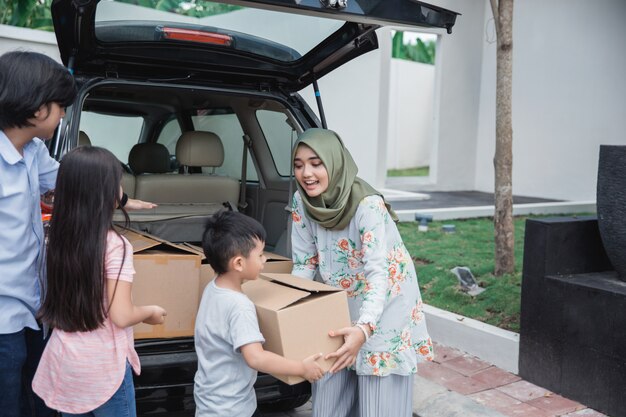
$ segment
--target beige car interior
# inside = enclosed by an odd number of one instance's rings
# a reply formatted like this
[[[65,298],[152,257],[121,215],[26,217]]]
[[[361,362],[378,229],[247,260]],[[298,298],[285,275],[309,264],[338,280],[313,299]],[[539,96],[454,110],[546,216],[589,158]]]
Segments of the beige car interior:
[[[239,197],[239,181],[235,179],[221,176],[201,173],[174,173],[168,172],[170,163],[169,154],[164,145],[153,143],[136,144],[129,156],[129,164],[136,176],[135,198],[160,204],[199,205],[206,204],[220,204],[228,202],[235,206]],[[178,140],[176,147],[176,158],[184,168],[189,167],[197,167],[210,168],[222,166],[224,159],[224,150],[220,138],[212,132],[185,132]]]
[[[190,130],[181,126],[182,134],[176,139],[168,141],[168,147],[152,138],[147,142],[138,142],[130,148],[127,161],[120,162],[129,169],[123,175],[122,186],[126,194],[131,198],[157,203],[158,207],[148,210],[129,211],[130,227],[173,242],[201,242],[205,222],[208,217],[223,209],[237,210],[243,201],[250,203],[245,212],[258,219],[264,226],[268,234],[267,247],[271,250],[277,246],[286,248],[287,210],[289,195],[289,178],[279,175],[274,167],[274,160],[256,116],[258,109],[281,113],[285,111],[284,106],[277,102],[240,96],[214,95],[209,98],[197,91],[183,92],[178,91],[175,96],[168,91],[139,88],[131,92],[138,97],[136,103],[129,100],[128,85],[118,90],[109,86],[100,95],[92,93],[84,105],[84,111],[116,115],[142,108],[142,103],[175,109],[185,101],[193,102],[190,106],[202,108],[230,109],[241,125],[241,130],[251,138],[253,153],[249,150],[253,163],[247,162],[247,175],[240,171],[237,178],[215,173],[216,169],[222,167],[227,157],[231,167],[235,160],[242,164],[243,151],[234,152],[231,144],[229,154],[225,154],[224,139],[205,126],[200,130]],[[246,182],[250,190],[241,192],[239,174],[246,175],[248,182],[253,174],[252,183]],[[79,135],[79,145],[90,144],[92,141],[82,130]],[[122,223],[125,217],[119,211],[114,218],[115,222]],[[244,139],[240,135],[230,136],[229,141],[241,140],[243,148]],[[108,146],[101,134],[96,146]],[[291,144],[287,139],[285,143],[288,157]],[[281,123],[287,119],[286,113]]]

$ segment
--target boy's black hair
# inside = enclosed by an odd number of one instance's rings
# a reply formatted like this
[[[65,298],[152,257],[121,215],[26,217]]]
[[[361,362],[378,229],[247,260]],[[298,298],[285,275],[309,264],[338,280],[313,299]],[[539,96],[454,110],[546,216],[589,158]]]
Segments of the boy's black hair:
[[[258,241],[265,242],[266,237],[266,233],[262,225],[254,219],[239,212],[225,211],[221,211],[216,214],[207,221],[203,235],[202,247],[208,262],[218,275],[228,272],[228,263],[232,258],[240,255],[247,258]]]
[[[63,107],[70,106],[76,97],[77,89],[73,77],[66,68],[48,56],[36,52],[22,51],[11,51],[0,56],[0,130],[14,127],[19,128],[31,126],[28,121],[42,105],[48,105],[54,102]]]

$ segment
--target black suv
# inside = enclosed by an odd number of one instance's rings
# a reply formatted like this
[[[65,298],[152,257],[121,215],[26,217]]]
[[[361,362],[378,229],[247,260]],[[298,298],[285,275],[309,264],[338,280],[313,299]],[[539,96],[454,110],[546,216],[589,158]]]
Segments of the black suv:
[[[436,27],[451,30],[458,13],[412,0],[293,0],[232,1],[237,6],[173,0],[158,3],[175,10],[201,6],[218,12],[198,19],[136,6],[157,1],[53,0],[52,17],[63,63],[72,71],[79,86],[79,97],[68,110],[55,138],[50,143],[51,154],[58,160],[71,148],[87,143],[108,148],[117,156],[125,170],[123,186],[128,196],[160,204],[156,210],[131,213],[132,226],[174,242],[200,242],[203,221],[223,206],[242,211],[260,221],[266,229],[268,250],[288,254],[287,211],[292,186],[290,152],[298,133],[308,128],[325,126],[320,102],[321,122],[297,92],[351,59],[379,47],[375,29],[385,24],[416,27]],[[193,415],[193,380],[197,365],[192,338],[136,340],[143,371],[135,380],[139,415]],[[255,385],[259,405],[288,410],[304,404],[311,395],[308,383],[289,386],[261,373]],[[297,30],[286,35],[283,26],[288,19],[296,19]]]

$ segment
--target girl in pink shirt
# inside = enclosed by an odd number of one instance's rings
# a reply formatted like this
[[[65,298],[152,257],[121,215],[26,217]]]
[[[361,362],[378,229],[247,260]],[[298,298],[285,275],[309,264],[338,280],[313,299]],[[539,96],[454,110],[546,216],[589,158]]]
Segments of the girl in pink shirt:
[[[103,417],[136,416],[132,371],[139,375],[140,366],[133,339],[132,326],[138,323],[162,324],[166,311],[158,306],[134,306],[131,297],[132,280],[134,274],[132,248],[129,242],[113,228],[113,211],[121,205],[121,165],[115,156],[106,149],[82,145],[69,152],[61,162],[56,183],[55,200],[49,235],[47,259],[47,291],[38,317],[54,329],[42,356],[32,385],[33,389],[49,407],[61,411],[63,416],[90,416]]]

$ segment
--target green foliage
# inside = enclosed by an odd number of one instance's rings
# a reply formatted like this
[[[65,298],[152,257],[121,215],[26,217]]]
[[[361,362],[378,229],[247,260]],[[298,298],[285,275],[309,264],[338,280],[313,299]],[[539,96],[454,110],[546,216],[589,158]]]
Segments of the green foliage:
[[[418,37],[415,44],[405,44],[403,39],[404,33],[401,31],[397,31],[392,38],[392,57],[395,58],[409,60],[434,65],[435,61],[436,42],[431,40],[424,42]]]
[[[406,245],[414,260],[423,297],[425,303],[509,330],[519,332],[521,281],[521,268],[523,253],[523,242],[526,217],[515,218],[515,254],[516,270],[515,274],[498,277],[493,276],[494,264],[494,226],[491,218],[434,222],[429,225],[429,231],[424,233],[417,230],[417,223],[399,223],[399,229]],[[456,266],[464,266],[469,267],[480,286],[487,290],[475,297],[470,296],[460,290],[456,276],[449,270]],[[456,225],[456,233],[450,234],[442,232],[441,227],[444,223]]]
[[[216,3],[204,0],[192,0],[188,1],[172,0],[117,0],[124,3],[139,5],[140,6],[187,16],[200,18],[225,13],[240,9],[243,7]]]
[[[44,30],[49,31],[53,30],[50,8],[52,0],[0,0],[0,24]]]
[[[0,24],[16,26],[42,30],[53,31],[53,27],[50,10],[52,0],[0,0]],[[242,7],[215,3],[204,0],[191,0],[186,2],[178,0],[117,0],[121,2],[192,17],[199,18],[229,12],[243,8]]]

